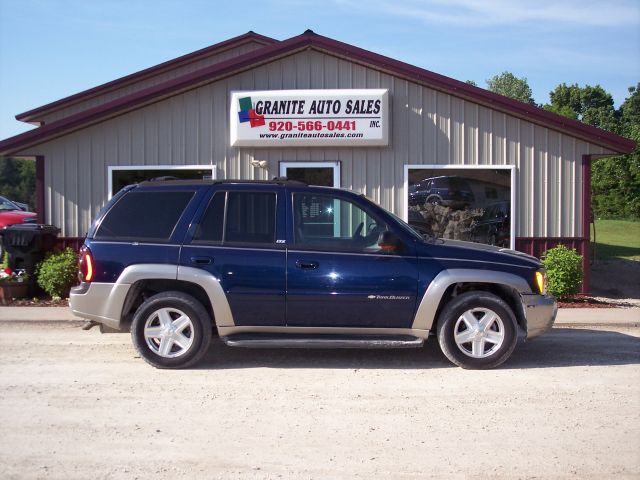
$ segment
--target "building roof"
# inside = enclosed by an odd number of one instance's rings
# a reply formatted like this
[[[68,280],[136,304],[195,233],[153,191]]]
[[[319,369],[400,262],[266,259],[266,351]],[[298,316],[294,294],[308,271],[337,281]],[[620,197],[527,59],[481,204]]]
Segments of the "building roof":
[[[25,122],[39,122],[41,115],[49,114],[58,110],[125,86],[197,61],[210,55],[218,54],[230,49],[252,42],[262,45],[267,45],[277,42],[277,40],[250,31],[244,34],[204,48],[131,74],[95,87],[16,115],[17,120]]]
[[[0,142],[0,154],[10,154],[124,113],[203,85],[308,49],[312,49],[393,75],[457,97],[462,98],[595,144],[617,153],[630,153],[635,147],[635,142],[614,134],[518,101],[412,65],[316,34],[308,30],[302,34],[280,42],[273,42],[261,48],[141,90],[4,140]]]

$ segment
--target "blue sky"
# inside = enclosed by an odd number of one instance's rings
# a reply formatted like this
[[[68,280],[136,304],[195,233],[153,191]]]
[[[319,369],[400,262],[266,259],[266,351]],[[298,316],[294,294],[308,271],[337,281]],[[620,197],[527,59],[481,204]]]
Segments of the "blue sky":
[[[461,80],[474,80],[483,88],[487,78],[507,70],[528,79],[537,102],[548,102],[548,92],[560,83],[599,84],[612,93],[618,106],[626,96],[628,87],[640,82],[640,1],[631,0],[322,0],[207,1],[203,0],[0,0],[0,140],[34,127],[14,120],[16,114],[251,30],[278,39],[286,39],[310,28],[318,33]]]

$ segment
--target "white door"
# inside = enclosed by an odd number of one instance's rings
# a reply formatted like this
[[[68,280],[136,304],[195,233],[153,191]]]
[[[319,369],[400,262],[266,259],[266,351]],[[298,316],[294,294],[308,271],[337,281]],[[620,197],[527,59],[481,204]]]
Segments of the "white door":
[[[340,187],[340,162],[337,161],[333,162],[281,162],[279,176],[286,177],[290,180],[297,180],[312,185],[335,187]]]

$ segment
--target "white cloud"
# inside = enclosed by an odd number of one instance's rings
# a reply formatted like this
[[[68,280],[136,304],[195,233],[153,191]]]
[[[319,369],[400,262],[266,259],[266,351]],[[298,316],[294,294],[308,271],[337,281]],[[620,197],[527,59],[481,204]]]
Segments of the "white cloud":
[[[594,27],[630,25],[640,25],[640,7],[635,0],[611,0],[606,2],[589,0],[410,0],[332,0],[335,4],[369,12],[374,11],[388,15],[417,19],[429,24],[434,23],[467,26],[512,25],[535,22],[543,22],[547,24],[573,24]]]

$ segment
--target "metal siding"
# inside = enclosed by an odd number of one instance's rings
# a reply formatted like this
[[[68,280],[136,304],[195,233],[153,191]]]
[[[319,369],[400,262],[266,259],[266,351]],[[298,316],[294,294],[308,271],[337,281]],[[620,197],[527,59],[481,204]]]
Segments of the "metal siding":
[[[547,230],[547,236],[557,237],[561,235],[558,222],[561,217],[561,212],[562,206],[559,201],[560,197],[560,191],[564,186],[562,182],[563,180],[561,173],[560,154],[560,136],[557,132],[546,130],[548,155],[548,176],[545,216],[545,222]]]
[[[537,211],[535,204],[535,200],[540,196],[536,194],[536,187],[535,183],[536,175],[536,170],[542,163],[533,157],[535,153],[533,146],[534,136],[533,138],[534,125],[518,120],[520,155],[520,169],[521,176],[517,195],[520,200],[519,216],[520,220],[520,231],[516,230],[517,236],[537,236],[534,232],[538,231],[535,221],[536,217],[533,213]]]
[[[477,164],[484,165],[499,164],[497,158],[493,159],[492,154],[492,121],[491,110],[484,107],[477,107],[478,129],[477,139],[478,145],[478,157]]]
[[[516,165],[517,201],[514,219],[517,237],[564,236],[581,236],[581,155],[603,153],[603,149],[508,115],[377,71],[314,51],[305,51],[161,101],[35,147],[24,154],[45,155],[46,220],[63,228],[62,236],[84,235],[92,218],[105,202],[107,193],[107,166],[112,165],[213,165],[219,178],[267,179],[279,174],[279,161],[341,161],[341,186],[359,191],[398,214],[402,214],[404,199],[404,165],[449,164],[485,165]],[[391,124],[390,145],[386,147],[344,148],[233,148],[229,146],[229,112],[230,90],[309,88],[388,88],[390,92]],[[267,170],[250,166],[251,159],[268,160]]]
[[[452,97],[441,92],[436,92],[436,113],[439,132],[437,139],[437,155],[434,164],[448,164],[452,163],[453,157],[450,152],[450,148],[459,150],[465,146],[463,133],[459,143],[452,144],[450,135],[451,129],[451,105]],[[394,116],[393,114],[390,121],[394,122]]]
[[[464,119],[464,110],[465,104],[464,100],[458,99],[452,96],[451,101],[451,137],[450,146],[452,163],[457,165],[466,163],[464,161],[465,140],[464,135],[465,130]],[[441,140],[448,143],[449,139],[443,139]]]
[[[463,164],[472,165],[478,165],[478,105],[476,104],[465,101],[464,104],[464,146]]]

